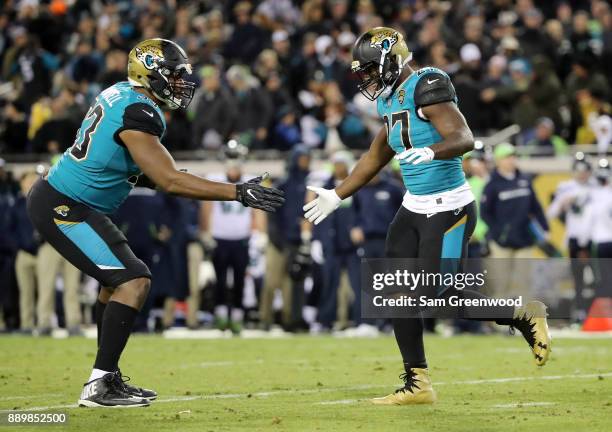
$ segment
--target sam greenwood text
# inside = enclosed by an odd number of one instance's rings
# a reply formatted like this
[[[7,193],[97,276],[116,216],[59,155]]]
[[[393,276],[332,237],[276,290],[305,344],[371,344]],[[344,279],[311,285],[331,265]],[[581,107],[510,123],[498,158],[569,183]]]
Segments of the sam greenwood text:
[[[523,305],[522,295],[517,298],[491,298],[469,299],[461,298],[457,296],[451,296],[447,298],[433,298],[426,296],[419,296],[418,298],[402,295],[390,298],[386,298],[382,296],[375,296],[373,299],[374,306],[379,307],[444,307],[448,306],[455,307],[484,307],[507,306],[512,306],[519,307]]]

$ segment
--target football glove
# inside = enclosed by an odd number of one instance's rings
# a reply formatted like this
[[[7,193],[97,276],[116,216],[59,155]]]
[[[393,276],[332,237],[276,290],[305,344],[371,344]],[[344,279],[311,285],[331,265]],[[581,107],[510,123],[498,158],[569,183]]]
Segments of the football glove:
[[[403,161],[416,165],[423,163],[427,163],[431,162],[434,158],[434,152],[428,147],[424,147],[422,148],[411,148],[402,152],[394,157],[396,160]]]
[[[269,176],[267,172],[262,175],[251,179],[245,183],[237,184],[236,187],[236,200],[243,204],[246,207],[250,207],[263,210],[269,212],[275,212],[278,207],[282,206],[285,200],[283,192],[275,188],[263,187],[260,183]]]
[[[317,198],[307,203],[303,208],[305,212],[304,216],[308,221],[317,225],[340,206],[342,200],[337,194],[334,189],[325,189],[320,187],[308,186],[307,189],[318,194]]]

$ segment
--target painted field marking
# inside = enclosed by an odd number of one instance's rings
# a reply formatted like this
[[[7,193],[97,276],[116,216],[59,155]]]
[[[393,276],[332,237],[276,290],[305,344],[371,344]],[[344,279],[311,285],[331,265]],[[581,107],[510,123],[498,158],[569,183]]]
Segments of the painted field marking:
[[[547,406],[556,405],[556,403],[550,402],[515,402],[517,403],[501,404],[497,404],[492,406],[495,408],[513,408],[530,407],[534,407]]]
[[[155,404],[199,400],[237,399],[244,398],[266,398],[272,396],[277,396],[291,394],[298,394],[302,395],[343,391],[356,391],[383,388],[394,388],[398,385],[372,385],[366,384],[357,386],[328,388],[304,389],[300,390],[292,389],[247,393],[227,393],[203,395],[178,396],[160,399],[153,402]],[[436,383],[436,386],[447,385],[472,385],[502,383],[538,380],[586,379],[604,377],[612,377],[612,372],[605,372],[606,373],[560,375],[498,378],[489,379],[442,382]],[[62,405],[29,407],[17,410],[20,411],[35,411],[69,409],[76,408],[77,404],[70,404],[68,405]],[[348,404],[347,399],[342,399],[340,403],[338,400],[314,402],[320,405],[338,403]],[[0,410],[0,413],[9,412],[14,410]]]

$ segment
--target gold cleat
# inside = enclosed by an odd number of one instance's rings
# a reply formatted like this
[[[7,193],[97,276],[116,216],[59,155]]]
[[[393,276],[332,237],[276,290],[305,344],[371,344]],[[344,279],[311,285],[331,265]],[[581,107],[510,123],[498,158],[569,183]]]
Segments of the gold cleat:
[[[433,389],[429,375],[428,369],[418,368],[412,368],[409,373],[405,373],[399,376],[405,382],[405,386],[397,390],[393,393],[384,397],[376,398],[369,400],[376,405],[402,405],[425,404],[433,404],[436,400],[436,394]]]
[[[511,326],[511,331],[515,328],[520,331],[530,347],[537,365],[542,366],[546,363],[550,355],[551,349],[551,336],[548,328],[546,306],[541,301],[531,301],[523,306],[516,309],[514,316],[514,322]]]

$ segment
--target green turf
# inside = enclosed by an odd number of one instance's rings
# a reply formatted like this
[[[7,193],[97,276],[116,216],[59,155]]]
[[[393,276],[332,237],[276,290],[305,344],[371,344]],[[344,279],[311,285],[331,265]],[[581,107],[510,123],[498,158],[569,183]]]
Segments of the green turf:
[[[612,431],[612,339],[585,340],[555,339],[552,358],[544,368],[535,367],[523,338],[465,336],[449,338],[427,337],[426,344],[431,371],[440,402],[432,406],[398,407],[378,407],[369,405],[366,399],[391,392],[399,382],[400,364],[394,341],[388,337],[371,340],[322,337],[297,337],[284,339],[166,340],[159,337],[136,336],[131,340],[120,366],[138,384],[157,389],[161,399],[150,407],[127,410],[55,408],[69,414],[69,426],[50,429],[76,431],[235,431],[497,431],[537,430],[550,432],[571,431]],[[0,337],[0,410],[74,404],[94,359],[95,341],[78,338],[59,340],[40,338]],[[40,431],[43,426],[10,428],[0,425],[0,430]],[[515,381],[493,382],[497,378],[515,378]],[[190,397],[195,399],[167,402],[163,400]]]

